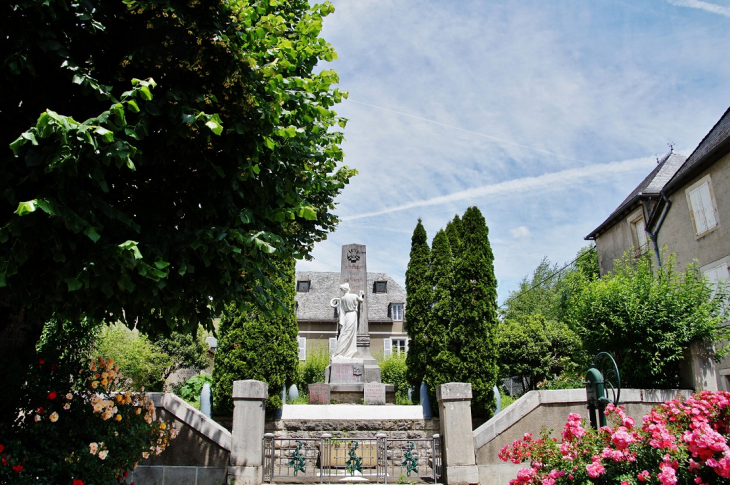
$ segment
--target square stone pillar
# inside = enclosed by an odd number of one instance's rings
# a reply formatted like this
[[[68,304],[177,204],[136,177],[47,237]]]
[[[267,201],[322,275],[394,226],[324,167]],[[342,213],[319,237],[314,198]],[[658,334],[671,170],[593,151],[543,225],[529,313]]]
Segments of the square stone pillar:
[[[698,391],[718,391],[716,369],[714,359],[715,351],[714,344],[705,342],[694,342],[685,353],[680,372],[680,386],[683,388],[689,388]]]
[[[479,476],[476,461],[472,426],[471,407],[472,392],[470,383],[447,383],[437,387],[436,393],[440,412],[440,427],[442,444],[444,483],[451,485],[466,485],[479,483]]]
[[[242,380],[233,382],[233,401],[234,405],[231,443],[230,464],[228,471],[228,483],[235,481],[236,485],[261,485],[263,481],[263,441],[265,418],[265,406],[268,395],[268,384],[254,380]]]

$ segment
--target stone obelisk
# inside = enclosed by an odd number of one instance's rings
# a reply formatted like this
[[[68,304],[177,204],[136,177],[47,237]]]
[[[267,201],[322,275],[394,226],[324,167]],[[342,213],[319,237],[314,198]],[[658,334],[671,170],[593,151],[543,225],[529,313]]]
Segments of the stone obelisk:
[[[349,283],[350,291],[355,294],[364,293],[364,300],[360,305],[358,315],[357,348],[355,359],[362,361],[364,366],[364,382],[381,382],[381,372],[376,360],[372,356],[370,352],[370,340],[368,320],[368,295],[371,290],[368,286],[366,256],[366,246],[358,244],[350,244],[342,246],[341,272],[340,283]]]

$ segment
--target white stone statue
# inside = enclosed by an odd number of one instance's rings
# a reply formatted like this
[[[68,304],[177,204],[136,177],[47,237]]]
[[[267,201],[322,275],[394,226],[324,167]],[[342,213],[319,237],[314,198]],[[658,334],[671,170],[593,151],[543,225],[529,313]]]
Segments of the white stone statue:
[[[348,362],[353,360],[357,350],[358,304],[364,301],[364,292],[361,291],[359,295],[350,293],[350,288],[348,283],[344,283],[338,287],[342,293],[341,297],[331,299],[330,306],[338,308],[340,330],[335,350],[331,357],[331,362]]]

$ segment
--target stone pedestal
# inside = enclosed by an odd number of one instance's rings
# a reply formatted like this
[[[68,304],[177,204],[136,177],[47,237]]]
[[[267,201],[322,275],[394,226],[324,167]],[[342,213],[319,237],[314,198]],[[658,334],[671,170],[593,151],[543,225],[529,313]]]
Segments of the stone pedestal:
[[[325,372],[325,383],[361,383],[365,382],[364,373],[364,364],[357,362],[353,363],[333,363],[326,367]]]
[[[268,387],[266,383],[254,380],[233,381],[233,382],[233,424],[231,441],[230,464],[228,471],[228,482],[235,480],[236,485],[261,485],[263,481],[263,440],[265,420],[265,404],[268,397]]]
[[[471,384],[467,383],[447,383],[437,387],[436,393],[440,412],[440,424],[445,482],[451,485],[466,485],[479,483],[479,476],[474,446],[471,413],[471,401],[472,397]]]

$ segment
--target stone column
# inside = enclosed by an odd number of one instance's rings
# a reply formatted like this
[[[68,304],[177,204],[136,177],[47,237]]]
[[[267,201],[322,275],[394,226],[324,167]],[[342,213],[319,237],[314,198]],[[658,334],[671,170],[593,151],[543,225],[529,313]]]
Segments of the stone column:
[[[265,404],[268,397],[268,384],[254,380],[242,380],[233,382],[233,403],[234,403],[230,460],[230,465],[228,469],[228,482],[235,480],[236,485],[261,485],[263,481],[263,441],[265,417]]]
[[[368,296],[372,289],[368,287],[366,256],[366,246],[358,244],[342,245],[341,270],[341,283],[349,283],[351,293],[357,294],[361,291],[365,292],[364,300],[360,305],[358,316],[357,345],[357,352],[354,359],[362,360],[364,367],[364,382],[381,382],[381,372],[376,360],[372,356],[370,352],[370,342],[368,312]]]
[[[713,360],[715,352],[714,344],[705,342],[694,342],[685,353],[684,360],[680,369],[680,386],[683,388],[689,388],[698,391],[718,391],[715,362]]]
[[[471,408],[472,391],[470,383],[447,383],[437,387],[436,393],[440,412],[440,427],[442,444],[444,483],[451,485],[463,485],[479,483],[478,469],[476,462],[472,425]]]

